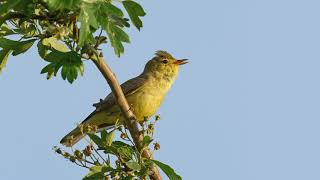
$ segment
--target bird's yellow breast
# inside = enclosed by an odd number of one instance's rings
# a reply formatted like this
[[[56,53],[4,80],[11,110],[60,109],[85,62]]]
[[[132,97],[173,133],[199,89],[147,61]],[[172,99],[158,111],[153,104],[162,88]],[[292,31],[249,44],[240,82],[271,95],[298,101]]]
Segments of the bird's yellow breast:
[[[128,102],[134,113],[139,121],[141,121],[154,115],[160,106],[168,90],[170,89],[171,83],[166,80],[161,80],[149,79],[149,81],[143,85],[144,86],[134,93],[126,97]]]

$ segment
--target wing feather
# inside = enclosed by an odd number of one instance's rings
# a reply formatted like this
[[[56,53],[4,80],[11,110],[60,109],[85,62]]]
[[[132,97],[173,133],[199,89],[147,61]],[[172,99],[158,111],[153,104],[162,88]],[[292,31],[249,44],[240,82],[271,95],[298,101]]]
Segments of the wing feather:
[[[121,83],[121,87],[125,96],[132,94],[141,88],[146,81],[147,80],[146,77],[140,75],[140,76],[128,80],[122,84]],[[110,93],[109,93],[103,101],[102,104],[103,102],[104,109],[108,109],[115,105],[116,104],[116,100],[112,92]],[[97,111],[93,111],[82,123],[86,122],[88,120],[93,116],[94,116]]]

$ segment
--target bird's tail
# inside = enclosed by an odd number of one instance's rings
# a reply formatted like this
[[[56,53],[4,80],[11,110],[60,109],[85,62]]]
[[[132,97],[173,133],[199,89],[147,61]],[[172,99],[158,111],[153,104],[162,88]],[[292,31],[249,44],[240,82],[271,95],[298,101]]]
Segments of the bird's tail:
[[[74,129],[61,139],[60,143],[68,147],[70,147],[77,143],[79,141],[85,136],[87,132],[95,132],[104,129],[108,129],[114,127],[114,124],[118,121],[119,117],[117,116],[107,116],[106,113],[100,112],[93,112],[80,124]]]
[[[70,147],[72,146],[82,139],[85,135],[82,131],[81,133],[80,127],[77,127],[74,129],[61,139],[60,143],[66,146],[66,147]]]

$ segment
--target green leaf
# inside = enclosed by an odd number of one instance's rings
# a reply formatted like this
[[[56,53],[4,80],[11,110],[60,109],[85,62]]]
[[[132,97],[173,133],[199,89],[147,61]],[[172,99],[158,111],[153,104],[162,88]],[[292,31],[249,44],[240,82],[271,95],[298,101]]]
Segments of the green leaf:
[[[85,180],[105,180],[104,175],[105,172],[113,171],[114,169],[111,167],[107,165],[101,165],[103,166],[98,165],[90,167],[90,172],[82,179]]]
[[[128,13],[131,20],[135,27],[139,30],[143,25],[142,20],[141,22],[140,17],[145,16],[146,14],[143,8],[137,3],[133,1],[125,0],[127,1],[123,1],[122,3],[124,7]]]
[[[127,162],[124,163],[131,169],[135,171],[140,171],[141,169],[141,165],[139,163],[131,161]]]
[[[84,67],[83,63],[79,64],[77,66],[79,73],[80,71],[81,76],[83,76],[84,72]]]
[[[124,147],[119,147],[121,148],[117,148],[117,152],[120,156],[126,160],[132,160],[132,157],[134,152],[132,148]]]
[[[96,18],[97,10],[97,3],[91,2],[93,3],[87,2],[82,2],[81,10],[79,18],[79,20],[81,24],[80,29],[79,46],[83,46],[84,45],[86,41],[90,40],[91,31],[90,27],[92,27],[95,29],[97,29],[98,25],[99,25]]]
[[[112,143],[112,147],[116,150],[116,153],[126,160],[131,160],[135,152],[134,147],[131,146],[121,141],[115,141]]]
[[[49,46],[40,45],[42,44],[38,42],[38,49],[39,53],[43,58],[45,61],[50,62],[49,66],[44,68],[41,72],[44,73],[48,72],[49,77],[51,77],[53,72],[54,77],[62,66],[61,74],[62,78],[62,79],[66,80],[67,79],[69,83],[72,83],[77,79],[78,75],[78,70],[82,76],[84,68],[84,67],[83,63],[79,54],[73,51],[65,52],[61,52],[51,48],[51,52],[47,54],[46,53],[47,50],[45,48]]]
[[[52,48],[56,50],[61,52],[65,52],[69,51],[69,50],[66,45],[62,43],[59,41],[58,40],[58,39],[54,37],[49,37],[51,38],[45,38],[42,40],[42,44],[45,46],[49,47],[50,49]]]
[[[14,51],[13,54],[13,55],[17,55],[21,53],[23,53],[29,49],[33,44],[36,39],[32,39],[24,41],[15,41],[8,39],[4,38],[0,38],[0,47],[2,47],[4,49],[9,49]]]
[[[107,33],[110,40],[111,44],[114,49],[116,55],[120,57],[120,55],[124,52],[124,48],[122,42],[126,42],[128,43],[130,42],[129,37],[124,31],[113,23],[111,22],[105,21],[101,21],[103,28]]]
[[[145,147],[149,146],[149,145],[153,140],[150,136],[146,135],[148,136],[144,136],[143,141],[144,148]]]
[[[66,79],[68,72],[69,74],[69,70],[68,66],[63,66],[61,71],[61,75],[64,81]]]
[[[7,49],[4,49],[0,50],[0,74],[2,70],[6,65],[8,57],[11,52],[12,51]]]
[[[114,136],[115,131],[113,130],[108,133],[104,128],[101,132],[101,137],[102,141],[106,144],[104,145],[110,146],[112,143]]]
[[[1,5],[0,12],[1,16],[2,14],[6,14],[8,12],[20,3],[24,1],[22,0],[13,0],[15,1],[11,1],[3,2]]]
[[[15,32],[5,23],[3,23],[0,28],[0,37],[2,36],[13,35],[11,34],[16,34],[16,32]]]
[[[136,178],[132,176],[128,176],[121,179],[122,180],[135,180]]]
[[[182,177],[175,173],[175,171],[169,166],[159,161],[155,160],[150,160],[153,162],[168,176],[170,180],[182,180]]]
[[[101,6],[101,11],[102,11],[110,15],[114,15],[118,17],[123,17],[124,15],[122,11],[122,10],[115,6],[110,3],[105,2],[105,4],[104,2]]]
[[[49,64],[42,69],[40,73],[42,74],[47,73],[47,79],[49,79],[54,75],[55,75],[59,65],[56,63],[51,63]]]
[[[47,54],[48,50],[42,43],[42,41],[39,41],[37,44],[39,56],[44,59],[45,59],[45,57]]]
[[[53,10],[58,10],[69,9],[73,9],[77,8],[80,2],[80,0],[44,0],[45,3],[47,3],[48,7]]]
[[[93,166],[91,167],[90,168],[90,172],[82,179],[85,180],[104,180],[104,172],[102,172],[102,166]]]
[[[136,174],[139,175],[141,177],[143,177],[147,175],[149,171],[149,166],[143,166],[139,172]]]
[[[21,44],[17,41],[15,41],[8,39],[4,38],[0,38],[0,47],[2,47],[4,49],[15,49]]]
[[[69,58],[67,55],[67,53],[60,52],[55,50],[53,50],[53,51],[44,56],[44,60],[50,62],[59,62],[64,61]]]
[[[114,26],[113,29],[114,32],[116,37],[117,38],[121,41],[123,42],[130,43],[130,39],[128,35],[129,34],[127,34],[120,28],[116,26]]]
[[[47,73],[51,73],[49,72],[53,73],[55,69],[55,64],[53,63],[51,63],[49,64],[42,69],[40,73],[42,74]]]
[[[93,142],[97,145],[99,146],[103,146],[103,142],[100,137],[94,134],[89,133],[88,135]]]
[[[18,55],[25,52],[32,47],[32,46],[36,40],[37,39],[32,39],[30,40],[24,41],[19,43],[19,46],[15,48],[12,54],[14,56]]]
[[[77,77],[77,72],[76,67],[71,66],[70,68],[69,66],[69,73],[67,74],[67,78],[68,82],[72,84]]]

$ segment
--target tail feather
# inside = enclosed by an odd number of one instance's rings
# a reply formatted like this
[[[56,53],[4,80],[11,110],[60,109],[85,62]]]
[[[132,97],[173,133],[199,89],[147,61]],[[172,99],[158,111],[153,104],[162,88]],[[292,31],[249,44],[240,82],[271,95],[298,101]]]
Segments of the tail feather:
[[[119,118],[118,116],[107,116],[106,113],[97,112],[93,112],[79,125],[65,136],[61,139],[60,143],[68,147],[70,147],[72,146],[81,140],[81,139],[87,134],[82,131],[81,131],[80,127],[91,126],[97,126],[98,130],[98,131],[102,129],[107,129],[112,128]]]
[[[66,146],[66,147],[70,147],[72,146],[82,139],[82,138],[86,135],[81,132],[79,127],[77,127],[74,129],[61,139],[60,143]]]

